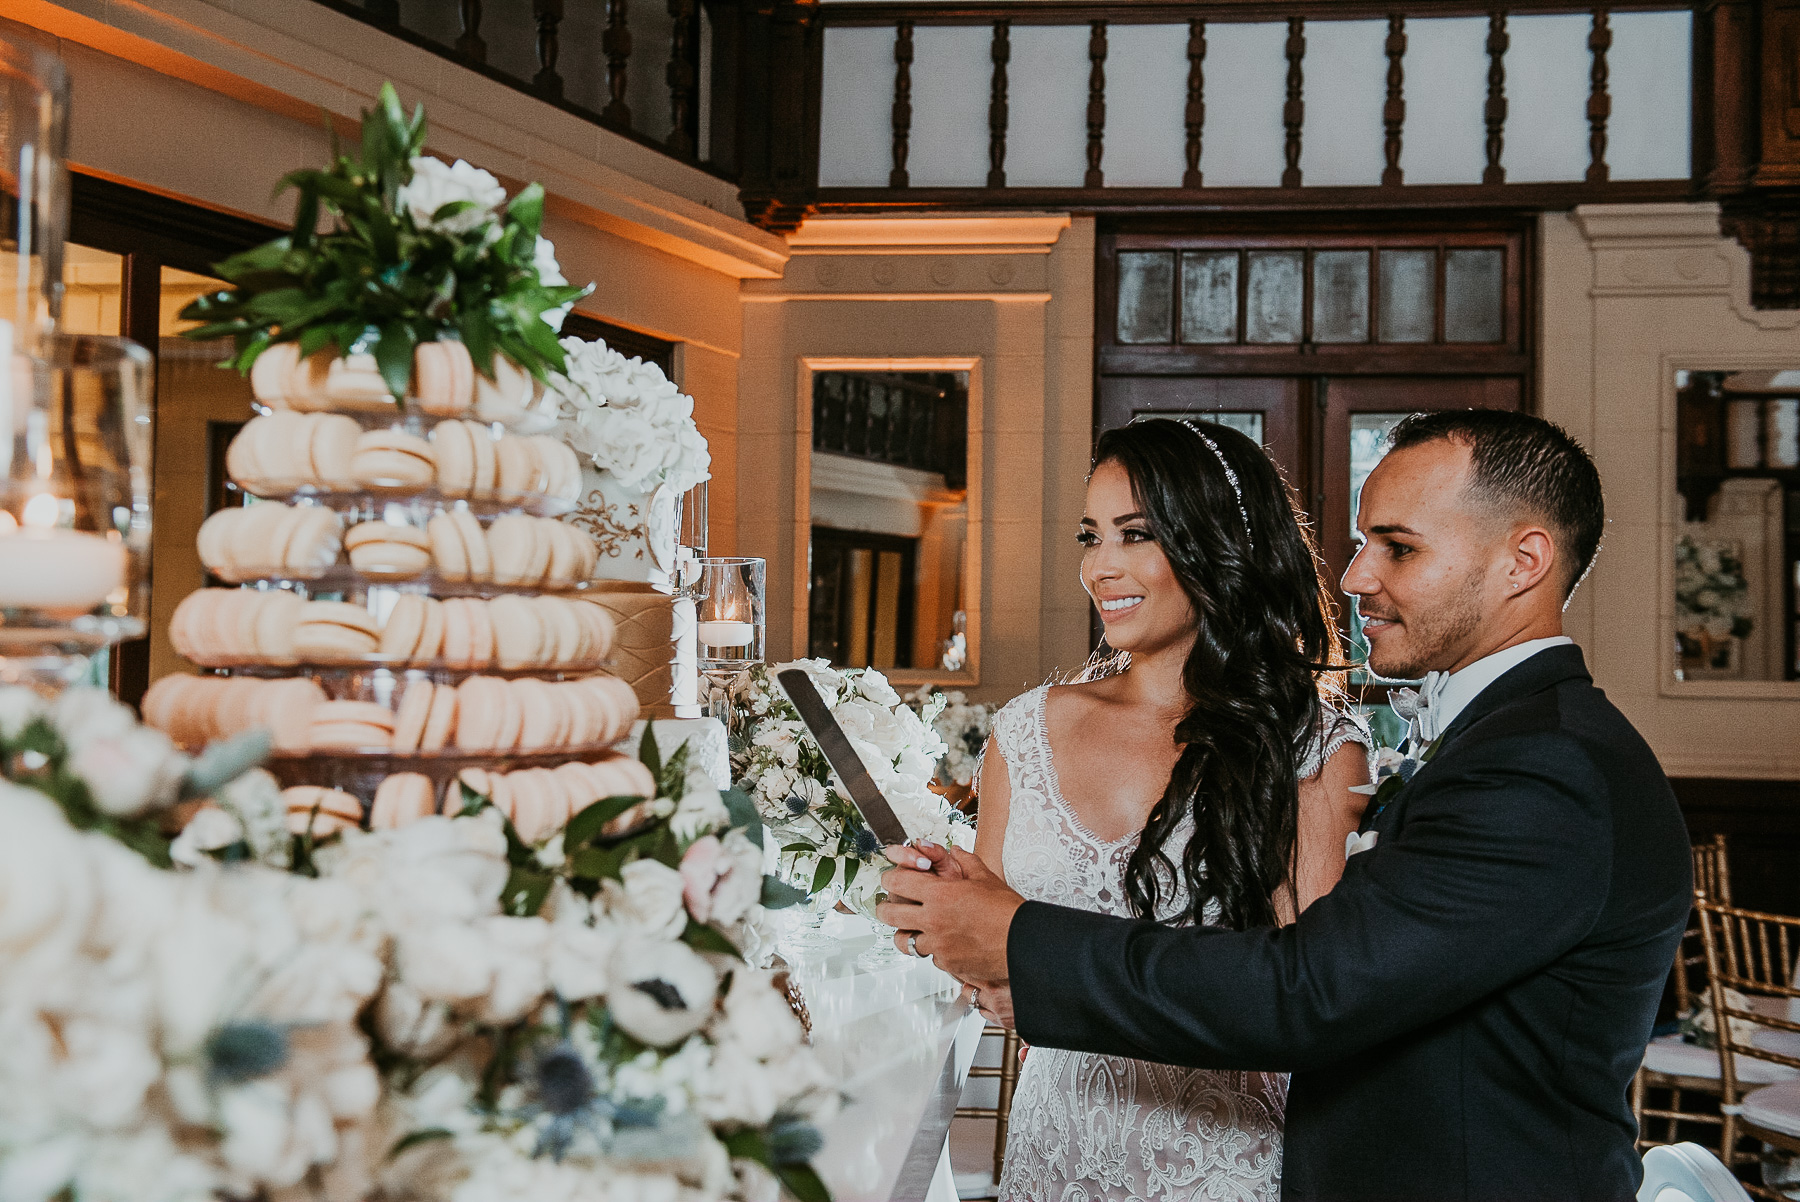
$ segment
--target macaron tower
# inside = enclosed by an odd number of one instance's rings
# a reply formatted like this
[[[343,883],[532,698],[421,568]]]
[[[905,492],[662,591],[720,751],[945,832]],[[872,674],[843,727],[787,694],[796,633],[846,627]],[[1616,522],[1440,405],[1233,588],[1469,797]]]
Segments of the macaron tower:
[[[590,587],[598,553],[590,535],[557,518],[575,506],[581,478],[573,451],[547,433],[537,382],[508,359],[497,356],[491,377],[476,370],[463,343],[445,340],[416,347],[410,395],[400,404],[388,391],[372,357],[324,351],[302,358],[293,342],[278,344],[257,358],[250,375],[258,412],[231,442],[225,467],[247,503],[212,514],[198,534],[199,557],[223,587],[207,587],[184,598],[170,621],[174,647],[206,674],[165,676],[145,694],[144,719],[189,747],[258,727],[269,730],[275,747],[271,767],[286,789],[291,828],[321,837],[349,825],[393,826],[460,805],[465,784],[503,807],[527,842],[546,836],[598,797],[655,792],[646,769],[610,749],[630,732],[640,707],[631,688],[605,671],[617,628],[605,592]]]

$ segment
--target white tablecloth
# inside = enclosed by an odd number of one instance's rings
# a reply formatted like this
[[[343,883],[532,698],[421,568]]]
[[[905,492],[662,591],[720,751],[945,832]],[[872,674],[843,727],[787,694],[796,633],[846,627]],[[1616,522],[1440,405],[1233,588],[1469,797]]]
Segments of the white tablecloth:
[[[869,954],[880,945],[871,925],[863,918],[834,914],[825,921],[826,943],[798,941],[793,931],[805,921],[796,908],[777,915],[785,931],[778,947],[803,995],[811,1017],[814,1046],[847,1095],[847,1104],[823,1129],[826,1146],[814,1162],[837,1202],[954,1202],[956,1194],[948,1157],[947,1123],[975,1053],[985,1021],[961,1001],[958,983],[923,959]]]

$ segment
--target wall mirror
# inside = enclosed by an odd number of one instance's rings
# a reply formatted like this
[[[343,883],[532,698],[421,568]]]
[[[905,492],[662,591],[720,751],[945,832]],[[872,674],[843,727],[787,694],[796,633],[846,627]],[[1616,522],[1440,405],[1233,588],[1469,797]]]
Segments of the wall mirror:
[[[1672,645],[1674,678],[1679,681],[1790,681],[1800,679],[1800,424],[1800,366],[1789,370],[1676,371],[1676,515],[1672,552]]]
[[[976,683],[978,644],[976,593],[979,569],[970,446],[970,371],[904,363],[887,369],[813,365],[804,403],[810,417],[809,484],[804,531],[807,542],[803,653],[846,667],[875,667],[898,683]]]

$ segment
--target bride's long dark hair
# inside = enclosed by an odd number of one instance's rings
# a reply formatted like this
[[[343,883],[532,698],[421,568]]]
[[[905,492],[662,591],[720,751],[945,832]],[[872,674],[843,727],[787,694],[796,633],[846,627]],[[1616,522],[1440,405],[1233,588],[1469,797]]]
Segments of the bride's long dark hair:
[[[1289,488],[1265,452],[1245,435],[1216,423],[1152,419],[1105,431],[1097,443],[1093,466],[1115,461],[1130,477],[1133,496],[1197,615],[1197,635],[1182,674],[1191,705],[1175,729],[1181,753],[1126,868],[1125,887],[1135,914],[1155,918],[1177,879],[1184,881],[1191,899],[1186,918],[1198,923],[1216,901],[1218,921],[1235,930],[1278,923],[1276,898],[1284,884],[1294,894],[1299,767],[1322,730],[1326,698],[1341,693],[1343,664],[1332,601],[1314,544]],[[1178,872],[1165,849],[1171,834],[1190,813],[1196,824]]]

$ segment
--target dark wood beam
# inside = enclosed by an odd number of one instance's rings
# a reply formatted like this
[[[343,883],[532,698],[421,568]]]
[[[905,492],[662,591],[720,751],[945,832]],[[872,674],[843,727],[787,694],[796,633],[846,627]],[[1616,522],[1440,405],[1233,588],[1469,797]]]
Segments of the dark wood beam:
[[[1396,210],[1441,208],[1460,209],[1566,209],[1586,203],[1640,203],[1694,199],[1694,187],[1688,180],[1653,180],[1645,181],[1612,181],[1600,186],[1581,182],[1490,185],[1411,185],[1402,187],[1202,188],[1198,189],[1119,187],[1088,188],[1008,187],[1003,195],[1006,207],[1064,209],[1081,212],[1148,212],[1313,211],[1334,209]],[[810,202],[820,211],[912,211],[975,207],[995,204],[996,195],[982,188],[910,188],[903,194],[880,188],[818,188]]]

